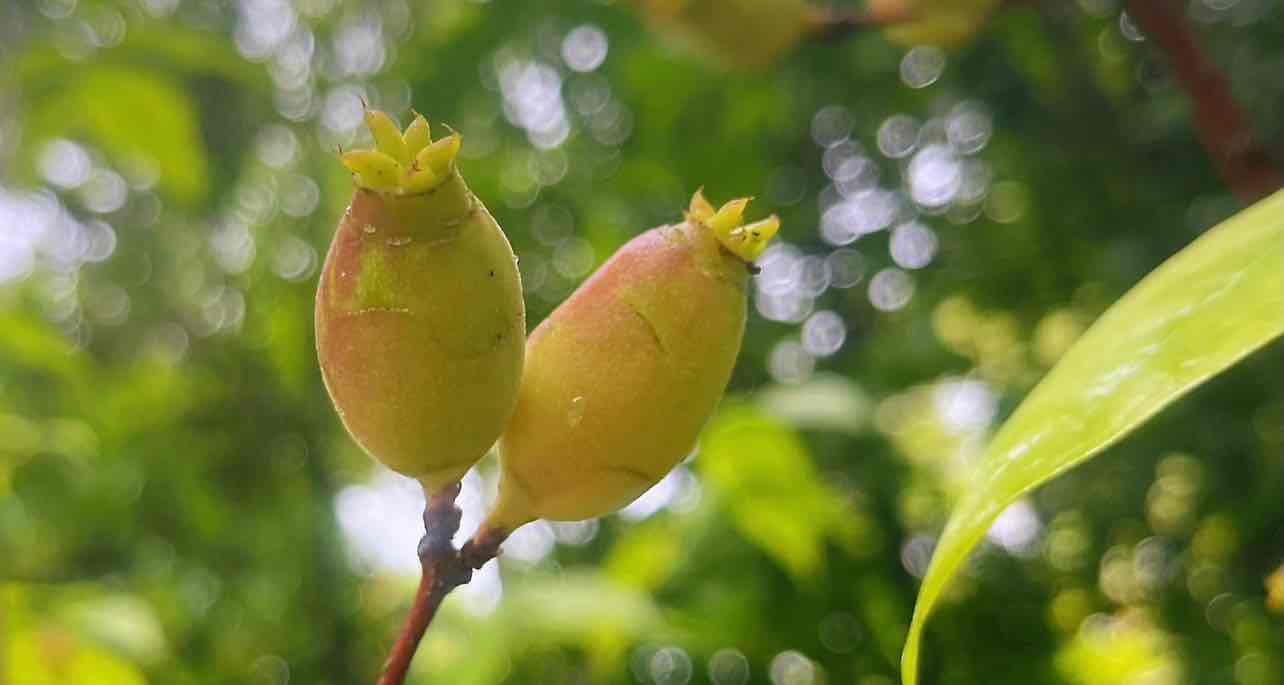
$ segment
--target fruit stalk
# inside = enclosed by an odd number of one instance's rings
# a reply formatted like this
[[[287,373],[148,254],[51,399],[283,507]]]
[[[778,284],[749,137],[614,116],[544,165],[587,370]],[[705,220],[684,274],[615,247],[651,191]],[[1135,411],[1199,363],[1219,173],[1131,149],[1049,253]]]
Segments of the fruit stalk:
[[[377,685],[403,685],[411,663],[421,640],[445,597],[457,587],[470,581],[472,573],[497,555],[502,538],[491,537],[468,543],[463,549],[456,550],[450,542],[460,526],[461,512],[455,502],[461,486],[458,482],[427,498],[423,519],[426,530],[418,549],[422,571],[421,578],[411,610],[391,651]]]
[[[442,601],[451,590],[470,579],[461,576],[451,562],[455,552],[449,541],[459,524],[461,513],[455,502],[461,486],[457,483],[427,498],[424,514],[425,534],[419,546],[422,575],[412,608],[388,658],[377,685],[401,685],[420,642]]]

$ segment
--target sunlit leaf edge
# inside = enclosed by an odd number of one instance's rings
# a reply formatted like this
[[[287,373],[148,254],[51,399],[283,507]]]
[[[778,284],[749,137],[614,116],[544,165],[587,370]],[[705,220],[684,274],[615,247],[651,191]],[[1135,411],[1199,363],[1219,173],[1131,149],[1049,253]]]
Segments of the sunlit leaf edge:
[[[1228,219],[1161,265],[1113,305],[1089,330],[1035,388],[991,442],[975,470],[974,487],[957,504],[941,536],[922,584],[902,657],[903,684],[916,685],[922,631],[933,606],[950,579],[1001,512],[1023,494],[1101,452],[1187,392],[1284,333],[1284,194],[1282,190]],[[1027,430],[1030,417],[1069,403],[1060,397],[1088,384],[1091,371],[1101,371],[1101,351],[1120,347],[1120,341],[1150,335],[1176,319],[1172,315],[1184,307],[1218,301],[1194,317],[1184,317],[1183,326],[1199,321],[1224,327],[1236,322],[1247,324],[1248,335],[1229,339],[1211,328],[1197,338],[1211,364],[1179,369],[1159,391],[1130,404],[1126,422],[1107,423],[1106,430],[1091,435],[1074,448],[1057,454],[1056,426],[1037,432],[1055,439],[1040,441]],[[1180,346],[1181,339],[1170,330],[1146,354],[1153,356]],[[1018,481],[996,479],[1007,467],[1036,465]],[[1167,319],[1145,314],[1158,299],[1172,308]],[[1108,368],[1117,369],[1128,359],[1111,356]],[[1149,374],[1141,373],[1122,382],[1126,390],[1138,376],[1144,381]],[[1220,285],[1211,294],[1203,286],[1210,278]],[[1193,358],[1198,351],[1188,347],[1180,351]],[[1017,483],[1004,492],[1002,483]],[[1081,429],[1088,421],[1078,420]]]

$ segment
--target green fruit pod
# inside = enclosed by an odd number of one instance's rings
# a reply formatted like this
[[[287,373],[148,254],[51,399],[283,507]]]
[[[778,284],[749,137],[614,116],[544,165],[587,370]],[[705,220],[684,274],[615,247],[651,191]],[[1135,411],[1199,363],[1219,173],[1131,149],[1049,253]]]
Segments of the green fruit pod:
[[[634,0],[649,22],[662,32],[674,35],[695,48],[715,55],[730,65],[746,68],[764,68],[795,47],[807,31],[813,13],[807,0]]]
[[[868,0],[866,10],[874,15],[901,16],[906,18],[888,24],[883,30],[883,35],[891,42],[908,47],[927,44],[947,49],[959,49],[969,44],[1001,4],[1001,0]]]
[[[403,134],[384,113],[371,111],[366,116],[377,148],[344,153],[341,160],[353,173],[355,192],[328,252],[317,292],[315,318],[317,352],[326,388],[347,431],[364,450],[391,469],[421,481],[429,495],[453,484],[493,446],[514,408],[523,365],[525,318],[520,279],[511,246],[499,226],[461,177],[454,163],[461,141],[457,132],[432,142],[427,121],[419,115]]]
[[[780,226],[776,216],[745,226],[740,219],[749,199],[732,200],[716,211],[697,191],[684,222],[651,229],[627,243],[533,332],[527,344],[527,360],[516,410],[498,445],[502,470],[498,500],[479,535],[501,535],[533,519],[578,520],[599,516],[620,508],[651,487],[691,451],[702,428],[723,395],[739,353],[745,325],[750,267]]]

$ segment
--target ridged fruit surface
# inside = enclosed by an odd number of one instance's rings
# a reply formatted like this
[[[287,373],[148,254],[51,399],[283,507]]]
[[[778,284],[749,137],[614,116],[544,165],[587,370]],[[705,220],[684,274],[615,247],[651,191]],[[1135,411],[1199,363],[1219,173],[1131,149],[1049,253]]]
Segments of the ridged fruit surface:
[[[654,484],[692,450],[699,433],[727,387],[739,350],[745,326],[749,265],[780,225],[775,217],[742,227],[740,217],[747,200],[732,201],[716,212],[698,193],[685,222],[651,229],[626,244],[532,333],[527,345],[527,361],[516,410],[499,444],[502,473],[499,500],[484,527],[509,531],[532,519],[577,520],[606,514],[628,503]]]
[[[357,188],[331,245],[319,283],[315,314],[317,350],[326,386],[347,430],[366,452],[390,468],[421,481],[430,494],[458,480],[494,444],[515,405],[523,364],[525,323],[520,281],[511,246],[491,215],[467,187],[452,162],[459,145],[457,134],[436,143],[428,140],[427,124],[421,117],[393,142],[385,135],[390,122],[371,122],[378,149],[345,153],[344,162],[353,172]]]

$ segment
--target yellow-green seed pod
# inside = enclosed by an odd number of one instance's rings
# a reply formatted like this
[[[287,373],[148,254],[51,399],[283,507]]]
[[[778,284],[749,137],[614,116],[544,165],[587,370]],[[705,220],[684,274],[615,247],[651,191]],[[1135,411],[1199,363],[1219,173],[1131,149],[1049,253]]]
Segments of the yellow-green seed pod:
[[[931,45],[948,49],[956,49],[966,46],[984,26],[1002,0],[868,0],[866,7],[871,14],[889,16],[905,16],[910,18],[888,24],[883,30],[883,34],[889,41],[909,47],[920,45]]]
[[[656,483],[694,447],[698,434],[722,396],[738,356],[746,319],[750,259],[757,257],[780,224],[775,217],[747,226],[738,225],[747,200],[735,200],[716,210],[697,191],[684,222],[651,229],[626,244],[531,334],[517,408],[499,443],[502,472],[499,499],[479,535],[511,530],[533,519],[578,520],[602,515],[622,507]]]
[[[731,65],[751,68],[764,67],[795,47],[808,29],[809,18],[814,14],[807,0],[633,0],[658,31],[676,36],[697,49],[712,53]]]
[[[412,123],[404,137],[393,128],[399,142],[389,140],[387,115],[367,116],[379,149],[351,151],[341,157],[353,174],[356,191],[331,245],[319,283],[316,305],[317,350],[325,384],[347,430],[370,455],[391,468],[421,481],[430,495],[455,482],[493,445],[514,407],[523,364],[525,321],[520,281],[511,246],[491,215],[467,187],[452,161],[459,138],[443,147],[452,157],[437,161],[443,174],[401,163],[411,147],[431,148],[426,121]]]

